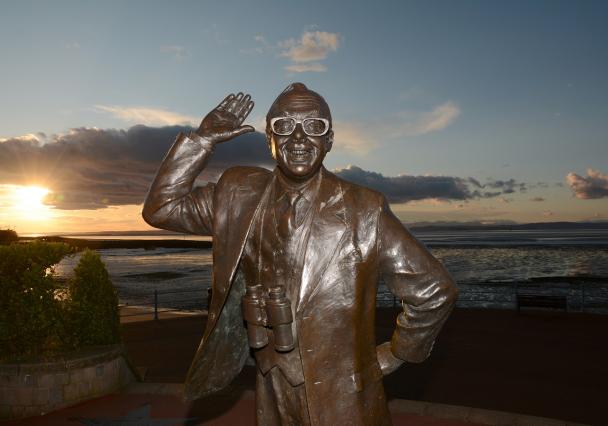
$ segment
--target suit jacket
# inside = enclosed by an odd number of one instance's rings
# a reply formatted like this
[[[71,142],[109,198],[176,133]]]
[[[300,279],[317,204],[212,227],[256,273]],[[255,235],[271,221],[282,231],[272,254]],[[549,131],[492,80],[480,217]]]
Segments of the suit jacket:
[[[403,301],[403,312],[398,315],[391,345],[394,356],[409,362],[421,362],[429,355],[436,336],[451,310],[457,295],[457,289],[444,267],[403,226],[391,212],[385,199],[380,193],[345,181],[322,168],[321,182],[314,208],[302,273],[301,284],[304,288],[298,301],[295,318],[311,424],[390,424],[381,380],[382,374],[377,360],[374,330],[375,301],[378,281],[382,278],[393,293]],[[192,189],[194,180],[204,167],[213,149],[212,145],[200,137],[180,134],[162,163],[145,202],[143,216],[150,225],[164,229],[213,236],[213,292],[206,330],[187,377],[185,392],[187,398],[196,399],[225,387],[241,371],[249,352],[240,303],[245,290],[244,277],[237,267],[254,218],[270,191],[273,174],[264,168],[237,167],[226,170],[217,183]]]

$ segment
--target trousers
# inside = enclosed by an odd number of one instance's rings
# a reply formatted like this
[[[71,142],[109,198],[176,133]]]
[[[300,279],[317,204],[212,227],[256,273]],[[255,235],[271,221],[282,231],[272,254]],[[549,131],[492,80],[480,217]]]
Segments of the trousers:
[[[268,370],[265,376],[258,368],[256,379],[256,422],[258,426],[310,426],[310,421],[306,397],[306,392],[304,383],[296,386],[291,385],[284,375],[280,368],[276,366]]]

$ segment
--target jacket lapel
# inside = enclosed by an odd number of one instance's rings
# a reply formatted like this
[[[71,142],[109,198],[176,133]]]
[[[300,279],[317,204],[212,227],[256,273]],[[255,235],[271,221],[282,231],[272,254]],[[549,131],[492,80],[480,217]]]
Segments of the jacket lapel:
[[[314,204],[315,209],[308,238],[303,267],[300,288],[300,294],[297,311],[301,309],[316,292],[324,273],[336,255],[337,250],[345,236],[347,221],[342,188],[338,179],[332,174],[321,168],[322,178],[316,200]]]
[[[214,241],[214,276],[214,290],[219,292],[218,296],[214,294],[210,311],[213,311],[213,317],[209,317],[210,321],[205,332],[205,336],[210,335],[212,331],[224,305],[232,283],[236,269],[244,249],[246,240],[251,230],[252,225],[269,195],[275,176],[270,174],[258,189],[248,186],[241,188],[237,187],[231,195],[231,202],[220,211],[228,211],[225,225],[221,228],[220,233]]]

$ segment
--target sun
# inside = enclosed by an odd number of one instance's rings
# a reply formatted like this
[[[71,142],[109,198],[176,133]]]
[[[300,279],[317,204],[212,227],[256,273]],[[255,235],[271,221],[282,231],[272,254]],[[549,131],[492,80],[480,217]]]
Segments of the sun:
[[[13,208],[23,219],[34,220],[45,220],[49,218],[51,214],[50,208],[42,202],[46,195],[50,193],[50,190],[39,186],[18,186],[14,188],[13,199]]]

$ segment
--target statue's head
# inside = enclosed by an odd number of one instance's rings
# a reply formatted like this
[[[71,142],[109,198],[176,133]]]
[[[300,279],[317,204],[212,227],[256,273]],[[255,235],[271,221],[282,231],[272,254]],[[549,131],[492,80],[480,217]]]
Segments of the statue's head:
[[[266,116],[266,136],[273,157],[277,162],[278,167],[286,177],[295,180],[304,180],[313,176],[320,168],[326,153],[330,151],[333,143],[333,133],[330,109],[325,100],[317,93],[310,90],[303,83],[292,83],[277,97]]]

